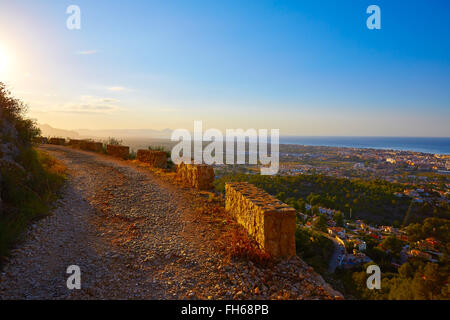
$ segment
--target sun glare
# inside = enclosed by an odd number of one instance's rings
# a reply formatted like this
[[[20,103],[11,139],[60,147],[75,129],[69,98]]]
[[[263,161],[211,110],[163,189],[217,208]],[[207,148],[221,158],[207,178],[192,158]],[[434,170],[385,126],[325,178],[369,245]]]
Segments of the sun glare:
[[[0,46],[0,76],[1,76],[5,75],[9,65],[8,56],[4,48]]]

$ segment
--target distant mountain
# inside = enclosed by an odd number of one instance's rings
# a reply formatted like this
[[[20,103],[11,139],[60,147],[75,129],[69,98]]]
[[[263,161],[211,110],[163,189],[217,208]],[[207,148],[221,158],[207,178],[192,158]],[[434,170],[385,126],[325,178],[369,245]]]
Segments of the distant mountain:
[[[170,139],[172,131],[171,129],[156,130],[150,129],[119,129],[97,130],[85,129],[67,130],[54,128],[47,124],[40,124],[38,125],[42,132],[42,135],[46,137],[51,137],[74,138],[72,139],[81,138],[103,138],[114,137],[119,139],[134,138],[141,138],[164,139]]]
[[[172,133],[171,129],[156,130],[150,129],[118,129],[100,130],[80,129],[75,130],[82,136],[108,138],[106,137],[127,138],[143,138],[166,139],[170,139]]]
[[[74,138],[79,138],[79,133],[75,131],[60,129],[54,128],[47,124],[39,124],[38,126],[41,130],[41,132],[42,136],[49,137]]]

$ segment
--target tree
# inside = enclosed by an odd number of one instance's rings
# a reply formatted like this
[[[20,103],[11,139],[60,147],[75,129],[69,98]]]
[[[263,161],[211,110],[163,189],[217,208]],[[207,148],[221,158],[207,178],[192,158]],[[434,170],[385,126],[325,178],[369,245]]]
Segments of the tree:
[[[396,278],[391,281],[391,287],[389,292],[388,299],[393,300],[413,300],[414,298],[414,293],[412,289],[412,280],[409,278]]]
[[[381,242],[381,247],[385,250],[390,252],[393,256],[398,257],[399,257],[401,251],[403,246],[403,242],[395,237],[396,236],[390,236],[386,238]]]
[[[16,132],[17,130],[18,143],[26,147],[30,146],[35,138],[40,135],[40,131],[37,127],[34,121],[26,118],[24,116],[27,110],[27,106],[20,100],[12,96],[10,91],[6,89],[6,86],[0,82],[0,123],[5,120],[14,125]],[[0,132],[1,135],[1,129]]]
[[[297,210],[298,210],[297,203],[294,197],[290,197],[286,199],[285,202],[287,204],[292,207],[293,207]]]
[[[337,226],[339,226],[343,227],[344,225],[344,217],[341,211],[337,211],[333,214],[333,218],[336,223]]]
[[[297,206],[298,210],[304,213],[306,210],[306,203],[303,198],[299,198],[297,201]]]
[[[313,206],[314,205],[318,204],[319,203],[320,195],[314,194],[315,193],[310,193],[306,199],[306,200],[309,204]]]
[[[405,262],[398,270],[398,274],[399,272],[400,277],[407,279],[408,278],[412,278],[414,275],[414,268],[409,262]]]
[[[318,205],[314,205],[314,207],[313,205],[311,209],[312,213],[312,214],[316,214],[316,215],[320,214],[319,206]]]
[[[443,242],[450,242],[450,220],[446,219],[438,218],[428,218],[424,220],[422,224],[410,224],[406,230],[410,241],[416,241],[424,239],[428,237],[434,237]]]
[[[447,279],[448,282],[448,275],[440,272],[438,264],[433,263],[427,263],[423,269],[422,273],[420,270],[416,273],[412,283],[412,288],[414,292],[415,298],[420,299],[437,299],[444,298],[442,295],[445,286],[444,284]]]
[[[278,199],[284,202],[286,198],[286,193],[284,192],[279,192],[277,196]]]
[[[316,229],[326,232],[327,222],[327,220],[325,216],[321,214],[319,214],[315,220],[313,224]]]

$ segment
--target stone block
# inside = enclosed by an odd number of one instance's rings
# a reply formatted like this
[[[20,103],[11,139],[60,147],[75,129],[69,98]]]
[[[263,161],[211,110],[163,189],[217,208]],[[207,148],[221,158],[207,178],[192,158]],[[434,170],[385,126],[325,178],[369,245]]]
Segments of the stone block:
[[[260,248],[266,251],[274,258],[288,258],[296,255],[295,241],[296,221],[296,210],[290,207],[264,191],[246,182],[236,182],[232,183],[227,183],[225,187],[226,191],[226,200],[225,204],[226,208],[235,218],[259,244]]]
[[[144,150],[138,150],[137,155],[137,160],[146,163],[155,168],[167,168],[167,156],[166,152],[162,151]]]
[[[204,164],[186,164],[182,163],[177,166],[177,175],[180,180],[184,183],[190,186],[199,190],[209,190],[213,188],[214,174],[214,170],[211,166]]]
[[[50,138],[48,142],[49,144],[58,145],[65,145],[66,141],[64,138]]]
[[[111,145],[107,145],[107,151],[106,149],[107,154],[111,155],[118,158],[127,159],[129,158],[129,147],[127,146],[121,146]]]

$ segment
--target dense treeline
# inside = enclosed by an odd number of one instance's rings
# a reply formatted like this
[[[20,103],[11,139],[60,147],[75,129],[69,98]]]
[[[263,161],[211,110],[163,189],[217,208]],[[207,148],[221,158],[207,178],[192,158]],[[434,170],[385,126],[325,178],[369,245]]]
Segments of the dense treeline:
[[[216,181],[216,188],[220,191],[224,191],[224,183],[230,181],[247,181],[261,188],[285,202],[292,204],[304,201],[312,205],[317,205],[341,211],[346,218],[359,219],[378,224],[400,225],[420,221],[426,217],[449,217],[449,207],[438,207],[425,204],[413,203],[410,198],[405,197],[399,198],[394,195],[395,192],[403,192],[404,185],[392,183],[382,180],[375,180],[367,181],[359,179],[350,179],[331,177],[317,174],[309,175],[285,176],[270,176],[237,174],[222,177]]]
[[[440,264],[428,262],[418,259],[411,259],[399,268],[397,273],[391,272],[384,272],[382,267],[381,290],[369,290],[366,285],[367,277],[366,269],[367,265],[356,269],[341,270],[337,270],[334,277],[344,284],[342,290],[348,295],[354,296],[360,299],[375,300],[387,299],[392,300],[446,300],[450,299],[450,294],[448,286],[450,279],[450,268],[449,263],[440,263]]]

